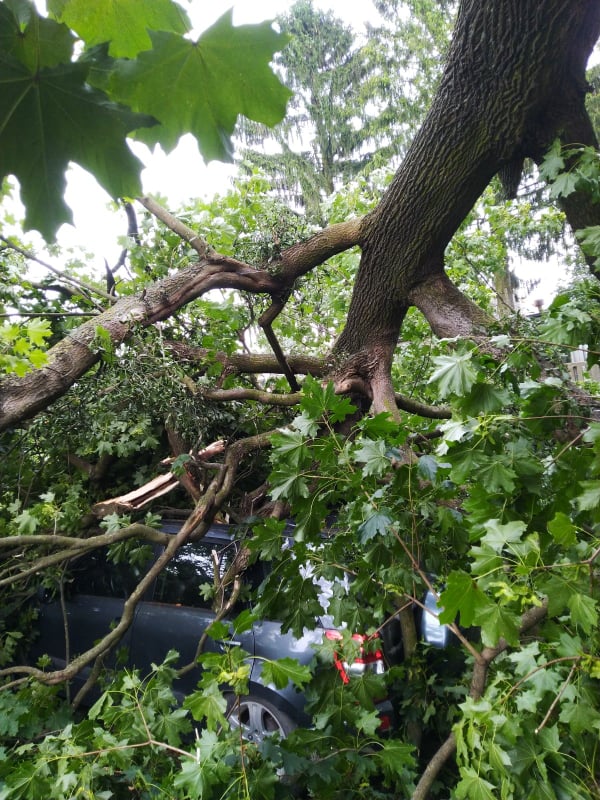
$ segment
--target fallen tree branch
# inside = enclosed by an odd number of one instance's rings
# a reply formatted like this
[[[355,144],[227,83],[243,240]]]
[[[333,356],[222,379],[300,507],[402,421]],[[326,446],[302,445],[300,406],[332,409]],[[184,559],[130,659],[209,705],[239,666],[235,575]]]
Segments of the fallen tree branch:
[[[222,351],[213,352],[203,348],[191,346],[183,342],[167,341],[164,345],[166,351],[174,354],[178,359],[190,362],[201,368],[201,375],[205,372],[204,366],[210,357],[211,363],[217,361],[223,365],[223,372],[230,374],[257,374],[262,373],[281,374],[281,365],[272,354],[248,353],[236,353],[228,354]],[[329,366],[326,359],[322,358],[309,356],[287,355],[285,359],[295,374],[309,374],[315,377],[322,377],[327,373]]]
[[[248,388],[237,388],[229,390],[209,389],[199,389],[200,394],[207,399],[218,401],[230,401],[253,400],[267,405],[288,406],[293,406],[298,404],[302,397],[301,392],[286,394],[273,393],[266,391]]]
[[[412,398],[406,396],[399,393],[395,393],[395,398],[398,409],[426,418],[435,419],[450,419],[452,415],[451,408],[443,406],[430,406]]]
[[[16,581],[25,579],[45,568],[78,557],[91,550],[131,538],[138,538],[144,541],[164,544],[168,535],[139,523],[135,523],[119,530],[86,538],[75,538],[58,535],[48,535],[12,536],[0,538],[0,548],[9,548],[22,555],[26,548],[45,546],[65,548],[46,556],[42,556],[26,569],[19,570],[18,561],[15,566],[10,566],[1,573],[9,576],[0,578],[0,586],[12,584]]]
[[[248,453],[269,445],[272,435],[271,431],[234,442],[225,454],[225,468],[217,473],[201,500],[176,535],[165,534],[138,524],[114,533],[77,541],[78,546],[72,555],[78,555],[85,551],[83,544],[88,545],[111,536],[113,542],[125,537],[125,530],[131,535],[131,528],[145,532],[151,538],[158,535],[161,543],[165,544],[165,549],[142,578],[124,603],[122,615],[117,625],[91,648],[80,655],[64,668],[50,672],[27,666],[15,666],[0,670],[0,678],[10,675],[25,675],[33,677],[48,685],[54,685],[71,679],[89,664],[103,658],[120,640],[132,623],[138,603],[156,578],[182,545],[189,541],[201,539],[208,530],[216,513],[231,492],[239,465]],[[15,685],[14,681],[0,687],[5,690]],[[101,668],[93,666],[93,671],[98,674]],[[81,691],[75,701],[81,703]],[[86,683],[87,690],[92,687]]]

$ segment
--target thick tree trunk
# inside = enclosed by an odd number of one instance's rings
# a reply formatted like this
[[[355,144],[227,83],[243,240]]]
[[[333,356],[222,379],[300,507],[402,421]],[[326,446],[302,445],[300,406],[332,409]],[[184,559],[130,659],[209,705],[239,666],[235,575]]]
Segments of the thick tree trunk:
[[[600,32],[600,4],[595,0],[499,0],[493,2],[462,0],[448,62],[429,113],[387,193],[364,224],[363,252],[346,326],[335,347],[337,355],[352,354],[352,370],[369,383],[373,349],[382,346],[387,353],[395,346],[408,305],[418,305],[438,335],[468,335],[485,323],[485,316],[450,284],[444,273],[444,251],[448,242],[495,173],[504,165],[527,156],[539,159],[555,137],[568,138],[578,131],[593,139],[585,107],[585,67],[592,48]],[[572,224],[600,224],[600,208],[575,195],[569,198]],[[359,365],[361,352],[365,356],[362,373]]]

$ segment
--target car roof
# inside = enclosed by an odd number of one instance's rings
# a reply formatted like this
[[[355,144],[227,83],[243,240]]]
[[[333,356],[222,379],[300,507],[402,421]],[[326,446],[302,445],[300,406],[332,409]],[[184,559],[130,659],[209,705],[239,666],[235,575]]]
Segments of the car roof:
[[[222,523],[213,523],[203,538],[204,540],[233,541],[235,537],[235,527]],[[175,535],[180,531],[184,523],[182,520],[163,520],[161,524],[161,531],[168,534]]]
[[[246,533],[251,525],[241,525],[213,522],[201,541],[230,542],[243,537],[236,535],[242,532]],[[184,520],[174,519],[163,519],[161,526],[161,531],[173,535],[178,534],[184,524]],[[294,537],[294,523],[287,521],[282,534],[282,540],[288,542],[288,546],[292,544]]]

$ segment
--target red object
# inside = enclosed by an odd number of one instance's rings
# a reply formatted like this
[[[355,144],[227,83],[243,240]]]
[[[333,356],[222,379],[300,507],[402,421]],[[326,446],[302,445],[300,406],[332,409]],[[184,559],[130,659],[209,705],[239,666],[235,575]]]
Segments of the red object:
[[[350,681],[350,677],[349,673],[356,673],[361,674],[367,671],[373,671],[378,674],[384,671],[384,665],[383,654],[380,649],[365,653],[364,648],[364,643],[370,639],[375,638],[380,638],[377,636],[371,637],[356,633],[352,635],[352,639],[360,644],[359,655],[350,665],[340,657],[339,653],[334,652],[334,663],[344,684],[346,684]],[[337,630],[325,630],[325,636],[331,641],[341,641],[343,638],[341,632]]]

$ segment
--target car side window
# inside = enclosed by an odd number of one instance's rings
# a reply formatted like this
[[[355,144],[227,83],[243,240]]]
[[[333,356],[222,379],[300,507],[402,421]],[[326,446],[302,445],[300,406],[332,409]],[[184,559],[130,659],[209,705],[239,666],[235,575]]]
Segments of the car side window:
[[[108,560],[104,551],[96,550],[71,563],[71,591],[77,594],[82,594],[126,599],[136,586],[141,576],[141,570],[127,563],[114,563]]]
[[[215,574],[222,579],[236,554],[236,546],[234,542],[200,541],[182,546],[158,576],[153,600],[163,603],[190,606],[200,608],[213,609],[214,592],[210,590],[215,587]]]

